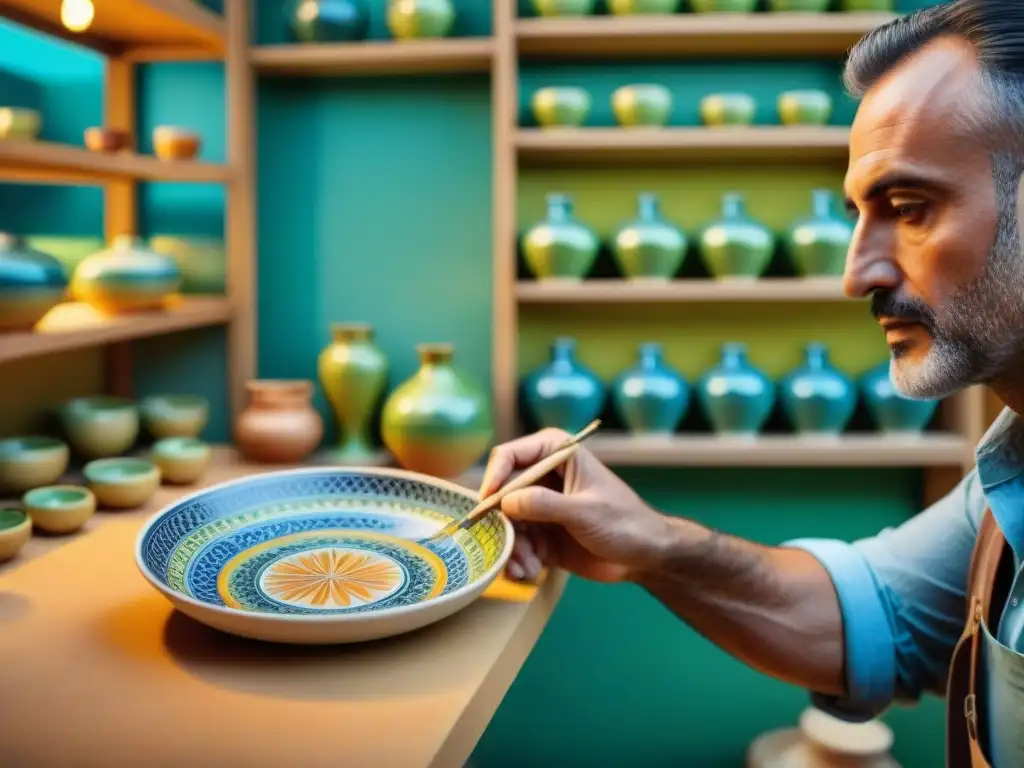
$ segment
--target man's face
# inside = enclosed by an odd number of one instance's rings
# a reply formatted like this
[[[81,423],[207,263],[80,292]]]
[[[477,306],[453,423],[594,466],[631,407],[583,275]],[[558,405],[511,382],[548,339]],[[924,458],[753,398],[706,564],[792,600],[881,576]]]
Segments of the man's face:
[[[892,71],[864,97],[851,130],[850,161],[846,179],[847,205],[858,220],[846,263],[845,290],[849,296],[872,296],[872,310],[883,329],[890,349],[892,381],[904,394],[916,397],[943,397],[967,385],[988,381],[1004,372],[1024,347],[1024,273],[1018,248],[1015,200],[999,209],[990,150],[959,135],[955,119],[978,84],[976,55],[964,42],[944,40],[931,43]]]

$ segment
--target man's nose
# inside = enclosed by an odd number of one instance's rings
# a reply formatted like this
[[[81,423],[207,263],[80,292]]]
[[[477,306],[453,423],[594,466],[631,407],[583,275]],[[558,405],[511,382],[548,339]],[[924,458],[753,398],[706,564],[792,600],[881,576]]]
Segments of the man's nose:
[[[848,251],[843,281],[844,292],[846,296],[853,298],[865,297],[877,290],[893,290],[900,280],[900,275],[891,241],[883,232],[875,231],[862,227],[863,219],[855,229]]]

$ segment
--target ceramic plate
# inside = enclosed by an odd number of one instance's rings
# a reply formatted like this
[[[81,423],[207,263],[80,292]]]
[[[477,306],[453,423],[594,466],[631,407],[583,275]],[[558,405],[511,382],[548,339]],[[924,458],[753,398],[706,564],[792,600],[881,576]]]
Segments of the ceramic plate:
[[[420,541],[453,518],[467,514],[474,507],[476,496],[458,485],[397,469],[311,468],[265,473],[213,486],[191,495],[160,511],[144,526],[136,541],[136,561],[146,579],[182,612],[203,623],[234,634],[271,641],[307,644],[357,642],[408,632],[447,617],[476,599],[503,569],[511,550],[513,535],[509,521],[497,511],[453,537],[425,544]]]

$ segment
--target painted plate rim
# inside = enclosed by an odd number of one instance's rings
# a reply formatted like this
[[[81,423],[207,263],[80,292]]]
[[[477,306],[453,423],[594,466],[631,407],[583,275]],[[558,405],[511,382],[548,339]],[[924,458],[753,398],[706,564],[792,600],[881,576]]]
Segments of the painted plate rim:
[[[515,532],[510,520],[497,508],[490,511],[501,520],[505,533],[505,545],[493,565],[476,580],[434,599],[413,604],[354,614],[337,613],[323,614],[275,614],[245,610],[211,604],[172,589],[158,579],[144,562],[142,547],[149,530],[173,509],[198,497],[219,489],[242,485],[253,478],[280,477],[333,472],[375,475],[419,482],[466,496],[475,501],[479,499],[478,493],[456,483],[424,474],[396,468],[341,465],[324,465],[251,473],[245,476],[213,484],[181,496],[157,511],[147,519],[137,534],[134,546],[135,563],[148,583],[172,602],[181,601],[201,611],[209,611],[226,616],[244,617],[248,621],[276,624],[282,622],[297,624],[342,622],[354,624],[369,623],[383,619],[419,612],[455,601],[465,596],[467,592],[485,589],[503,570],[510,556],[514,544]]]

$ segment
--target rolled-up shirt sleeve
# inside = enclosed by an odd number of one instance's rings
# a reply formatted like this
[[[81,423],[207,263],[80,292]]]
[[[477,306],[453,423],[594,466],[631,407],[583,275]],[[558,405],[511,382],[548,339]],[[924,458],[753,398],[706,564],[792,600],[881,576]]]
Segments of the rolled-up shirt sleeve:
[[[811,693],[816,706],[846,720],[863,721],[878,715],[896,701],[916,701],[925,691],[943,695],[951,653],[962,632],[965,616],[965,593],[970,558],[986,502],[975,471],[971,472],[945,497],[898,527],[885,529],[877,535],[851,543],[825,539],[799,539],[783,544],[810,552],[828,570],[838,597],[844,626],[846,694],[840,698]]]

